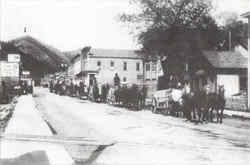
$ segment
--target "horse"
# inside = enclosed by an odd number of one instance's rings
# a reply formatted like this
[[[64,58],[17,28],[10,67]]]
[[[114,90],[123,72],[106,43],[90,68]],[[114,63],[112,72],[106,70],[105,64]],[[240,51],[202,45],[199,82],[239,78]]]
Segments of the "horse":
[[[108,92],[107,96],[107,100],[108,104],[112,105],[115,104],[115,89],[112,87],[109,88],[107,94]]]
[[[95,102],[99,102],[100,97],[99,92],[99,88],[96,83],[93,87],[93,97]]]
[[[183,109],[184,117],[185,117],[189,120],[197,120],[198,118],[198,122],[208,121],[209,115],[209,105],[208,98],[207,89],[203,90],[199,90],[190,92],[184,92],[183,96],[182,97],[183,101],[183,105],[184,111]]]
[[[188,93],[184,93],[182,97],[183,101],[183,107],[184,117],[188,118],[186,119],[191,121],[196,119],[195,103],[194,94],[193,92],[192,92]]]
[[[120,105],[121,103],[121,90],[122,90],[120,86],[115,86],[114,94],[115,100],[115,104],[116,104]]]
[[[145,86],[144,86],[140,89],[139,90],[137,94],[137,100],[136,101],[138,111],[139,110],[144,108],[145,106],[145,102],[147,94],[147,90]]]
[[[170,114],[177,117],[181,117],[183,113],[183,99],[182,99],[184,92],[182,89],[172,89],[172,93],[171,97],[172,96],[169,102],[171,106],[170,110]]]
[[[213,122],[213,112],[215,109],[216,113],[217,123],[222,123],[223,117],[223,112],[225,107],[225,103],[226,103],[224,94],[225,92],[224,86],[219,86],[218,88],[218,92],[212,93],[209,95],[209,102],[210,114],[209,112],[210,117],[210,121]]]

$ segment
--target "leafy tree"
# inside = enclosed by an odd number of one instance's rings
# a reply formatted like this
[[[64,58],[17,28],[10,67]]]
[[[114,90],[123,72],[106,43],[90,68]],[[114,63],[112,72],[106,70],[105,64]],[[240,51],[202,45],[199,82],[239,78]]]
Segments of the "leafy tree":
[[[236,46],[240,44],[244,46],[247,45],[248,28],[248,24],[241,21],[236,20],[226,25],[221,27],[220,34],[220,44],[218,47],[219,50],[230,50],[230,46],[229,45],[230,41],[229,33],[231,33],[231,50],[236,47]]]
[[[178,74],[184,71],[184,64],[193,56],[197,54],[200,49],[215,49],[220,40],[215,37],[214,33],[218,33],[219,29],[215,21],[209,14],[209,12],[212,7],[210,0],[134,0],[130,2],[138,7],[138,12],[130,14],[124,13],[119,17],[122,22],[134,25],[139,44],[142,44],[142,52],[145,54],[146,58],[153,58],[157,56],[161,57],[166,56],[171,64],[166,68],[163,69],[169,73]]]

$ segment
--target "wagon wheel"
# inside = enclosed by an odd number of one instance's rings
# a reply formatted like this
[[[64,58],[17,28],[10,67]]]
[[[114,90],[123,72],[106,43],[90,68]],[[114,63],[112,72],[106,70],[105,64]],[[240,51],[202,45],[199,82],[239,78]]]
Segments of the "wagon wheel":
[[[153,101],[152,108],[152,113],[156,113],[157,111],[157,104],[158,106],[157,101],[154,97],[153,99],[152,103]]]

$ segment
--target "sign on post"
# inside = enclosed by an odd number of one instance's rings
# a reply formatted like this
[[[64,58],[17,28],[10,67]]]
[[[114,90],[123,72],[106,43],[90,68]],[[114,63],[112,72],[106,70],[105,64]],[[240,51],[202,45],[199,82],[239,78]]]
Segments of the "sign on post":
[[[10,63],[5,61],[1,61],[3,62],[0,62],[0,77],[19,77],[19,64],[17,63],[12,63],[14,62]]]
[[[20,55],[18,54],[8,54],[8,62],[18,62],[16,63],[20,62]]]

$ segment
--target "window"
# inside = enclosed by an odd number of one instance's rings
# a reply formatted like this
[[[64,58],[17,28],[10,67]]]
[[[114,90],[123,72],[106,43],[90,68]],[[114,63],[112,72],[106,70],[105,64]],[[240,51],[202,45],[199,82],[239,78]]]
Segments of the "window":
[[[123,66],[123,70],[126,71],[127,71],[127,62],[124,62]]]
[[[114,61],[111,61],[110,64],[111,67],[114,67]]]
[[[146,70],[145,75],[146,80],[150,80],[151,76],[151,74],[150,67],[151,69],[150,63],[146,63],[145,68],[146,66]]]
[[[151,68],[151,78],[152,80],[156,80],[157,74],[156,76],[157,72],[157,67],[156,63],[152,63]]]
[[[101,62],[99,60],[97,63],[97,66],[101,67],[99,66],[101,66]]]
[[[150,64],[148,62],[146,65],[146,71],[150,71]]]
[[[127,80],[127,78],[125,76],[123,79],[123,82],[126,82]]]
[[[136,63],[136,71],[140,71],[140,63],[138,63],[140,62]]]
[[[247,90],[247,80],[248,82],[247,77],[244,76],[240,76],[240,90],[245,91]]]

